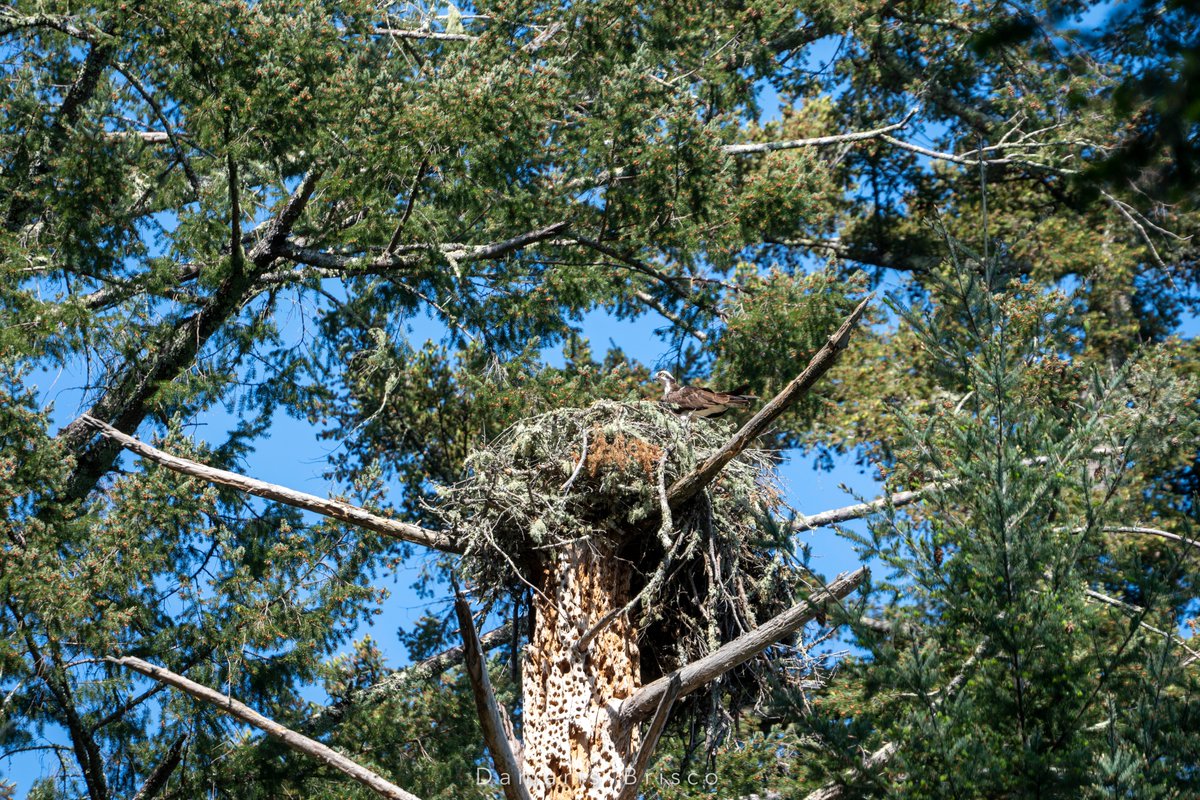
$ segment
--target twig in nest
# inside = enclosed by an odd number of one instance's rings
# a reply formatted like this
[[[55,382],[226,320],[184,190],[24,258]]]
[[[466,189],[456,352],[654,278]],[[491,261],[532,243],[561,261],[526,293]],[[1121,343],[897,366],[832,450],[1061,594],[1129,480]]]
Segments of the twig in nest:
[[[588,436],[589,432],[586,428],[583,433],[582,442],[582,451],[576,467],[568,479],[562,486],[560,490],[565,497],[581,472],[583,467],[586,462],[588,453]]]
[[[665,480],[666,466],[672,448],[668,446],[663,448],[663,453],[658,466],[658,484],[660,503],[661,522],[658,532],[658,536],[664,547],[671,547],[670,533],[674,526]]]

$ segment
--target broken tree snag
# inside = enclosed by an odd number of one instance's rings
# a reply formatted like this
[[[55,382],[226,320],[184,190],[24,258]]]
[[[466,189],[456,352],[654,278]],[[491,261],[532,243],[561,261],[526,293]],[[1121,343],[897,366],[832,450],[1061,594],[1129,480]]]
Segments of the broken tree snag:
[[[812,358],[806,368],[753,417],[721,448],[691,472],[677,480],[670,488],[668,494],[672,509],[677,509],[694,497],[708,485],[725,465],[745,449],[782,414],[801,397],[832,367],[840,353],[848,344],[851,332],[860,320],[873,296],[869,294],[851,313]]]
[[[823,590],[814,593],[809,599],[794,606],[763,624],[711,653],[642,688],[622,704],[619,715],[628,725],[633,725],[650,715],[669,688],[672,680],[678,676],[681,685],[680,696],[697,690],[716,678],[759,654],[768,647],[795,632],[822,613],[826,604],[839,602],[865,581],[870,572],[864,566],[853,572],[838,577]]]
[[[518,422],[486,447],[469,455],[461,482],[438,490],[442,523],[465,545],[460,574],[469,575],[482,603],[520,593],[529,598],[532,627],[522,661],[522,771],[531,796],[540,800],[617,800],[637,776],[639,752],[648,758],[652,750],[638,748],[654,731],[623,723],[618,709],[640,686],[703,656],[789,607],[792,589],[802,579],[786,561],[774,559],[759,535],[763,515],[782,508],[777,486],[765,478],[771,470],[770,455],[751,448],[723,468],[721,482],[682,512],[662,511],[666,485],[696,467],[696,453],[714,453],[728,440],[725,428],[692,425],[655,402],[598,401],[585,409],[562,408]],[[720,687],[754,697],[763,684],[748,666]],[[701,717],[697,708],[672,706],[672,713]],[[656,536],[651,526],[671,523]]]
[[[382,517],[357,506],[337,500],[322,498],[166,453],[95,418],[85,414],[79,418],[82,423],[96,429],[100,434],[144,458],[174,471],[216,484],[227,486],[249,494],[312,512],[412,543],[451,553],[461,552],[461,548],[449,535],[408,523]]]
[[[512,734],[512,727],[496,700],[488,676],[485,655],[476,632],[469,604],[456,585],[455,590],[455,608],[462,640],[465,667],[471,684],[477,712],[487,748],[491,754],[502,789],[508,800],[531,800],[523,778],[518,756],[514,752],[518,746]]]
[[[574,647],[580,635],[611,611],[624,605],[630,597],[630,568],[611,548],[605,549],[602,542],[582,541],[563,547],[544,563],[533,597],[533,617],[537,622],[523,660],[523,720],[525,776],[532,796],[544,800],[613,800],[621,794],[634,760],[637,741],[636,729],[622,724],[617,715],[622,702],[636,691],[639,680],[639,656],[633,624],[621,614],[596,635],[589,648],[581,652]]]
[[[279,740],[291,749],[308,755],[345,774],[384,797],[394,800],[420,800],[414,796],[368,769],[321,743],[296,732],[255,711],[248,706],[216,690],[198,683],[178,674],[135,657],[120,657],[105,657],[104,661],[127,668],[184,692],[195,698],[216,706],[235,718],[252,726]]]

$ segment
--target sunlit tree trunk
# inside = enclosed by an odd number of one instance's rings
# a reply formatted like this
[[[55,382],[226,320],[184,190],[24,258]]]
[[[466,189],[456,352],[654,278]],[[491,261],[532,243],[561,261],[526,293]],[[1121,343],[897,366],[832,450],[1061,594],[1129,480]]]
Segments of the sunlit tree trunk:
[[[621,701],[638,687],[639,657],[633,625],[622,615],[608,623],[582,653],[575,647],[581,636],[608,612],[623,605],[629,600],[630,570],[628,563],[617,559],[611,546],[584,540],[562,549],[544,564],[533,602],[536,623],[524,659],[524,771],[531,795],[536,800],[614,800],[623,789],[636,753],[637,731],[619,723],[617,712]]]

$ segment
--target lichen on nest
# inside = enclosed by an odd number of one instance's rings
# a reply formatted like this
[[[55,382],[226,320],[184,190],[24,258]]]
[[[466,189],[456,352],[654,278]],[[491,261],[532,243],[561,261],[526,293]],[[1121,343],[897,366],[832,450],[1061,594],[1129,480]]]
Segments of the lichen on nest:
[[[621,545],[632,536],[653,534],[659,527],[661,491],[726,442],[734,427],[729,423],[705,420],[685,421],[655,402],[599,401],[588,407],[560,409],[517,422],[486,448],[473,453],[466,462],[466,477],[455,485],[438,489],[437,508],[446,525],[465,546],[463,569],[478,589],[503,592],[518,587],[528,568],[542,558],[552,558],[556,547],[585,537]],[[703,521],[686,511],[676,523],[712,526],[724,537],[756,542],[762,515],[776,512],[781,502],[767,453],[749,449],[727,466],[710,488]]]
[[[564,408],[517,422],[487,447],[470,455],[464,480],[438,490],[437,511],[465,548],[461,569],[483,599],[519,598],[538,583],[547,563],[569,547],[583,541],[631,565],[630,598],[646,592],[631,614],[641,653],[640,670],[643,683],[709,653],[790,606],[804,589],[806,572],[793,561],[787,528],[777,521],[786,513],[770,452],[748,448],[726,466],[702,494],[672,514],[669,527],[660,524],[664,490],[727,442],[735,429],[734,422],[680,418],[656,402],[599,401],[586,408]],[[718,689],[733,702],[710,705],[708,689],[688,697],[683,716],[706,717],[715,709],[739,708],[765,699],[771,675],[757,659],[724,676]],[[704,720],[708,729],[729,723],[727,718]]]

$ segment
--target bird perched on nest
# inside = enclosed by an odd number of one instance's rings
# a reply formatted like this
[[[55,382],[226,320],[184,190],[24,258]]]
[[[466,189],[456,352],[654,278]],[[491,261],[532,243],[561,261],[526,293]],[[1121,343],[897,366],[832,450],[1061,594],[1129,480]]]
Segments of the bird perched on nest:
[[[696,387],[679,384],[671,373],[663,369],[655,374],[654,379],[664,384],[664,392],[660,402],[673,407],[675,413],[692,417],[714,418],[723,415],[732,408],[746,408],[759,399],[753,395],[742,394],[744,385],[731,392],[721,392],[702,387]]]

